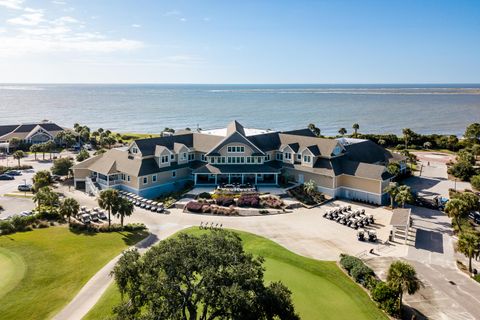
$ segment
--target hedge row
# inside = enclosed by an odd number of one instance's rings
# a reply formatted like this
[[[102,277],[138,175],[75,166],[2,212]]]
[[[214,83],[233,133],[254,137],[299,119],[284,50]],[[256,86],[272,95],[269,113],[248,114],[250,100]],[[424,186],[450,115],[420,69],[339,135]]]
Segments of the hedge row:
[[[353,256],[342,254],[340,257],[340,264],[356,282],[361,284],[364,287],[369,290],[372,298],[382,310],[391,315],[398,315],[400,311],[398,307],[398,292],[389,287],[388,284],[378,279],[372,269],[365,265],[361,259]]]

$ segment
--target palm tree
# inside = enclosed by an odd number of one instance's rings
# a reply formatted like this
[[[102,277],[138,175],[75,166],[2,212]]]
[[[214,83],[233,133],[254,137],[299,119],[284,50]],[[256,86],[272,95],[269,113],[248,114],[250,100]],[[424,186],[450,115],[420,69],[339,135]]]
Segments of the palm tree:
[[[395,198],[399,191],[398,186],[399,185],[395,182],[391,182],[384,190],[384,192],[388,193],[390,198],[391,206],[392,210],[394,206],[394,202]]]
[[[78,202],[73,198],[66,198],[60,205],[59,209],[59,213],[63,216],[68,218],[68,223],[70,223],[70,220],[71,216],[75,216],[78,214],[80,207]]]
[[[303,187],[305,192],[310,195],[314,194],[317,190],[317,186],[315,181],[313,180],[309,180],[308,182],[304,183],[304,187]]]
[[[472,273],[472,258],[477,250],[479,250],[480,244],[480,239],[478,235],[472,232],[462,232],[459,236],[459,241],[458,239],[457,247],[458,251],[462,253],[469,258],[469,272]]]
[[[397,176],[400,172],[400,167],[398,163],[389,163],[387,167],[387,172],[391,174],[393,177]]]
[[[413,202],[414,199],[410,189],[410,187],[403,185],[399,187],[399,190],[396,196],[395,197],[395,201],[403,206],[401,207],[404,208],[406,203],[410,203]]]
[[[341,136],[344,136],[347,132],[348,131],[344,128],[340,128],[338,132]]]
[[[29,151],[34,153],[35,159],[36,161],[37,159],[37,153],[39,152],[39,148],[37,144],[34,144],[30,146]]]
[[[455,219],[456,222],[460,232],[461,232],[460,218],[467,213],[467,205],[464,200],[456,199],[450,199],[445,206],[445,211],[449,217]]]
[[[25,154],[22,150],[18,150],[13,153],[13,158],[17,160],[18,162],[18,167],[20,167],[20,161],[24,156],[25,158]]]
[[[387,143],[386,142],[384,139],[380,139],[379,141],[378,139],[378,144],[382,146],[383,146]]]
[[[122,198],[120,198],[118,203],[117,205],[116,212],[119,217],[120,217],[121,221],[121,225],[123,228],[124,218],[125,216],[129,216],[133,214],[134,210],[134,206],[133,203],[126,199]]]
[[[51,161],[52,158],[52,153],[54,150],[56,146],[55,142],[53,140],[49,140],[51,141],[46,142],[44,148],[45,146],[45,151],[49,153],[49,157]]]
[[[311,123],[308,125],[308,129],[309,129],[316,135],[314,136],[319,136],[321,135],[321,131],[318,127],[317,128],[315,124]]]
[[[33,198],[34,203],[36,203],[38,207],[39,206],[43,205],[53,207],[57,205],[59,201],[59,197],[57,193],[53,192],[49,187],[43,187],[38,190],[38,191]]]
[[[360,127],[358,123],[354,123],[352,127],[354,130],[354,136],[357,137],[357,133]]]
[[[391,264],[388,271],[387,278],[387,284],[393,289],[398,292],[399,296],[398,304],[399,310],[401,310],[403,294],[406,292],[411,295],[418,291],[422,285],[421,281],[417,277],[416,272],[413,266],[405,262],[400,261],[396,261]]]
[[[108,212],[108,218],[109,228],[111,225],[111,217],[112,211],[116,212],[117,205],[120,199],[118,191],[114,189],[108,189],[101,192],[99,197],[98,199],[98,203],[101,208],[107,210]]]
[[[413,133],[413,131],[412,130],[408,128],[404,128],[402,131],[404,137],[405,145],[405,149],[408,149],[408,142],[411,137]]]
[[[9,140],[9,146],[16,149],[19,147],[22,142],[19,138],[15,138],[15,137]]]

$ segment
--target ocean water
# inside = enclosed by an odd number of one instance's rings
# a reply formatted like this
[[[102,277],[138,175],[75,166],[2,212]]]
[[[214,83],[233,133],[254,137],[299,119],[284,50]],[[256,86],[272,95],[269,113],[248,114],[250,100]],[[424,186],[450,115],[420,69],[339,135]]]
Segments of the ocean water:
[[[159,133],[165,126],[180,129],[187,127],[209,129],[223,127],[234,118],[247,127],[283,130],[303,128],[310,123],[314,123],[327,135],[337,134],[338,128],[345,127],[349,133],[353,123],[360,123],[360,132],[377,133],[401,133],[402,128],[408,127],[419,133],[441,133],[461,135],[469,123],[480,122],[480,85],[286,85],[108,85],[0,84],[0,124],[11,124],[40,121],[46,119],[71,127],[76,122],[95,128],[101,127],[120,132]]]

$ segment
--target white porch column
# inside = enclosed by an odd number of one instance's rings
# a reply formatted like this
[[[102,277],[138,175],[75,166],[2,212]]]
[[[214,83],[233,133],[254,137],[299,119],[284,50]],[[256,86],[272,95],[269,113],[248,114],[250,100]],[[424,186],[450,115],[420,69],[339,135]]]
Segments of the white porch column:
[[[242,182],[240,183],[244,184],[244,175],[243,172],[241,176],[242,176],[241,180]]]
[[[215,174],[215,185],[219,184],[218,183],[218,176],[219,175]]]
[[[197,183],[197,174],[194,174],[194,185],[198,184]]]
[[[259,184],[258,183],[258,175],[259,174],[255,173],[255,185]]]
[[[109,175],[107,175],[107,186],[109,186]]]
[[[231,181],[231,174],[228,174],[228,182],[230,185]]]
[[[278,184],[278,174],[275,174],[275,184]]]

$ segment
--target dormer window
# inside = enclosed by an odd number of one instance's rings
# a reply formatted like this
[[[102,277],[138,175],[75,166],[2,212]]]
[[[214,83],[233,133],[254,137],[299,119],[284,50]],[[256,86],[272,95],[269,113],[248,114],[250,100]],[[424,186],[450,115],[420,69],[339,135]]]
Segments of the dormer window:
[[[133,154],[137,154],[138,152],[138,148],[134,147],[133,148],[132,146],[131,151]]]
[[[187,160],[187,153],[182,153],[182,160]]]
[[[175,155],[173,154],[172,153],[170,157],[172,161],[175,159]]]
[[[311,161],[311,156],[309,155],[305,155],[303,159],[303,162],[308,163],[312,162]]]
[[[168,163],[169,161],[169,157],[167,154],[166,156],[162,156],[160,157],[160,161],[163,165],[163,163]]]
[[[289,160],[293,159],[292,158],[292,157],[291,153],[287,152],[285,153],[284,154],[284,159]]]
[[[276,160],[281,161],[283,160],[283,153],[277,153],[276,156]]]

